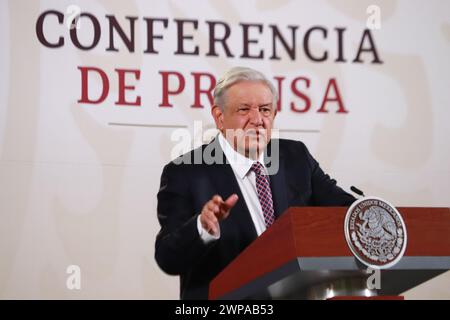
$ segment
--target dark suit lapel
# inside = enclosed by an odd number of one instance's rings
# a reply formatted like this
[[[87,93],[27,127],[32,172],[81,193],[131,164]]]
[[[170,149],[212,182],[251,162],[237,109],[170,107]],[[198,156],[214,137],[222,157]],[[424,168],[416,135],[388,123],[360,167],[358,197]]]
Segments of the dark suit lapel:
[[[275,215],[278,218],[282,214],[288,209],[287,190],[285,166],[285,160],[279,146],[275,147],[271,141],[268,146],[266,150],[265,157],[265,164],[268,169],[270,176],[270,183],[273,200]]]

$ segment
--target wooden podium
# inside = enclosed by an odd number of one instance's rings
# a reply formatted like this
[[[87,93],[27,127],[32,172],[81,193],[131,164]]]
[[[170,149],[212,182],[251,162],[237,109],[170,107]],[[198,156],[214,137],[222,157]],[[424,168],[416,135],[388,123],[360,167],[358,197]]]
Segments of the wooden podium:
[[[323,298],[324,296],[314,296],[314,292],[322,289],[331,290],[326,284],[333,284],[338,296],[360,296],[351,290],[353,286],[357,287],[362,283],[366,284],[367,275],[366,268],[352,254],[347,245],[344,233],[344,221],[347,207],[291,207],[265,232],[251,244],[210,283],[209,299],[245,299],[255,297],[260,293],[269,291],[274,299],[306,299]],[[450,269],[450,208],[399,207],[398,210],[404,219],[407,230],[407,247],[403,258],[391,268],[381,271],[381,289],[377,290],[378,296],[395,296],[428,280]]]

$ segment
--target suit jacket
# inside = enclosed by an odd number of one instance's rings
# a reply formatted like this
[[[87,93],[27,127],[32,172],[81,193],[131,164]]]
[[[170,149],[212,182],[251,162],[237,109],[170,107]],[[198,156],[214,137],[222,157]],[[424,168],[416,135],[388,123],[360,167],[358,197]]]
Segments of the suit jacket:
[[[161,229],[156,238],[155,249],[155,259],[162,270],[169,274],[180,276],[180,298],[185,299],[207,299],[209,282],[252,242],[258,237],[248,209],[231,166],[226,163],[222,164],[212,163],[201,155],[211,151],[215,159],[226,160],[217,138],[210,143],[190,152],[165,166],[162,172],[157,209]],[[304,144],[298,141],[280,139],[269,142],[265,159],[278,142],[279,156],[279,165],[278,172],[270,177],[270,181],[276,219],[291,206],[348,206],[356,199],[338,187],[335,181],[322,171],[318,163],[311,155]],[[205,245],[201,239],[197,227],[197,218],[206,202],[216,194],[225,199],[235,192],[240,199],[232,209],[228,218],[220,222],[221,238]],[[185,163],[175,164],[182,159]],[[196,160],[198,164],[191,164]]]

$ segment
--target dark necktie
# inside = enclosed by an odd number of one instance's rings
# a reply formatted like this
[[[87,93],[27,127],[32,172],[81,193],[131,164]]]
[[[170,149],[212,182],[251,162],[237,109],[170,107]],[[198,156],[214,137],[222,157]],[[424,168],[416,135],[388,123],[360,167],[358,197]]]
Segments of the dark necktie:
[[[251,168],[252,171],[255,172],[256,178],[256,187],[258,196],[262,209],[265,221],[266,227],[271,226],[275,220],[273,205],[272,195],[270,187],[269,177],[265,173],[263,165],[259,162],[254,162]]]

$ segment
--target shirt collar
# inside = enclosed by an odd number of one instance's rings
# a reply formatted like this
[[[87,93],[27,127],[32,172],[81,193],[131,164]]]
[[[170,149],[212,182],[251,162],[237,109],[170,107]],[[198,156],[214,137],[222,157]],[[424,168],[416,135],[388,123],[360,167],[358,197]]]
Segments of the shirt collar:
[[[249,171],[255,160],[246,157],[240,153],[235,150],[220,132],[218,136],[219,143],[226,157],[232,168],[236,173],[241,180],[246,176]],[[258,161],[265,167],[264,160],[264,153],[260,153]]]

